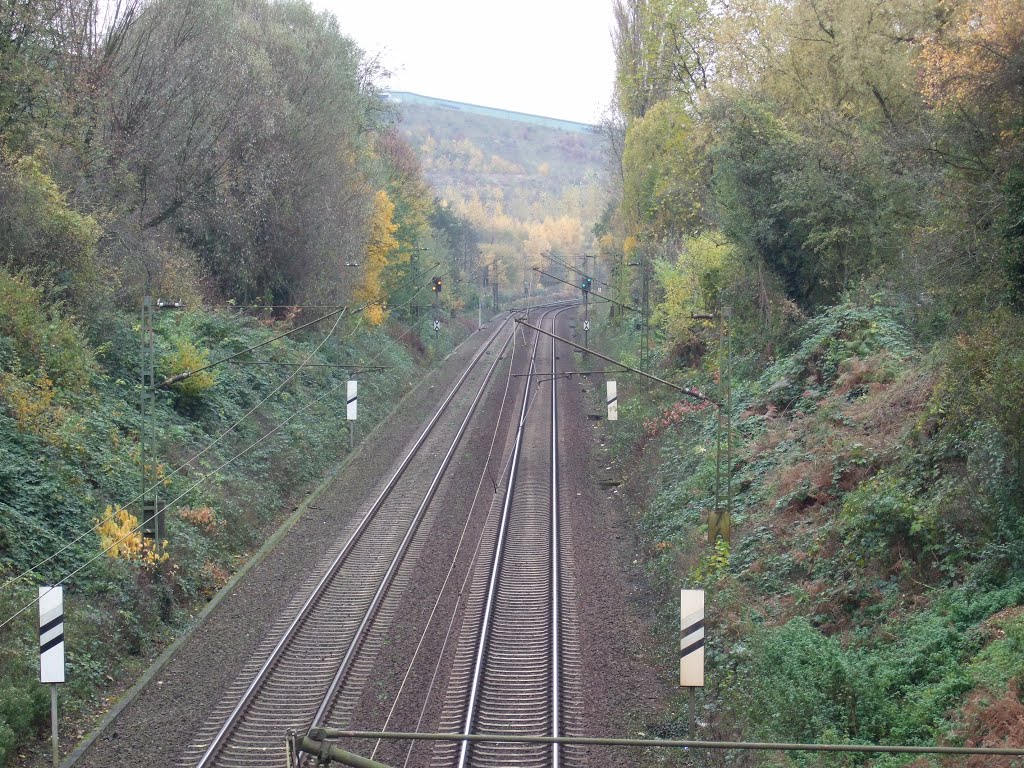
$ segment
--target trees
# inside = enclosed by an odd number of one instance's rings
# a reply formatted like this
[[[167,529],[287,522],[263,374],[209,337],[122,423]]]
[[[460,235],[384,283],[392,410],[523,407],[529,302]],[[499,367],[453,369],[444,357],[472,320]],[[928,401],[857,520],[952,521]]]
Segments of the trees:
[[[707,172],[701,127],[688,110],[689,104],[680,96],[654,104],[644,116],[634,120],[627,135],[623,156],[625,170],[622,197],[622,207],[632,225],[638,230],[662,239],[672,234],[693,234],[702,229]]]
[[[615,0],[613,7],[615,22],[613,37],[617,68],[616,89],[620,111],[630,119],[644,117],[650,108],[661,101],[678,97],[694,105],[700,92],[708,88],[714,73],[715,41],[712,32],[716,15],[711,3],[701,0]]]
[[[335,21],[300,2],[238,4],[192,0],[161,0],[148,6],[132,30],[117,64],[108,128],[111,154],[138,184],[125,203],[143,231],[173,223],[200,254],[222,290],[244,299],[266,297],[281,303],[320,292],[336,273],[335,266],[350,244],[359,241],[371,197],[363,179],[366,145],[359,133],[364,126],[366,98],[358,91],[359,54],[353,43],[339,33]]]
[[[384,190],[379,190],[374,198],[374,209],[369,228],[369,238],[366,248],[364,270],[362,284],[353,292],[353,299],[362,304],[368,304],[365,311],[366,318],[373,325],[380,325],[385,319],[387,314],[382,302],[383,292],[382,276],[389,262],[389,257],[400,245],[395,236],[398,226],[393,220],[395,207]]]

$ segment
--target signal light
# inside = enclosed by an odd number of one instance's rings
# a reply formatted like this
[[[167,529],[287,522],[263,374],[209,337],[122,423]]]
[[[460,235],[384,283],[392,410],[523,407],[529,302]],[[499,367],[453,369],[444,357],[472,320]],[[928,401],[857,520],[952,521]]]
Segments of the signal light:
[[[585,276],[582,281],[582,289],[584,293],[592,291],[592,278],[588,276]]]
[[[434,277],[432,280],[432,291],[436,293],[440,293],[442,289],[442,280],[438,277]]]

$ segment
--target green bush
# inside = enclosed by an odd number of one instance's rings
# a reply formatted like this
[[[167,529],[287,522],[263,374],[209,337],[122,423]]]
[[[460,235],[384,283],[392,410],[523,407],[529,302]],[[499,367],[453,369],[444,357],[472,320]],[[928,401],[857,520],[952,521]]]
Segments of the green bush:
[[[895,544],[911,544],[918,552],[937,540],[940,528],[934,500],[920,496],[906,476],[884,470],[845,495],[841,513],[846,541],[866,556],[879,555]]]
[[[174,341],[174,349],[162,359],[160,369],[167,378],[199,370],[209,363],[209,352],[201,349],[190,340],[179,338]],[[180,396],[193,399],[199,397],[216,383],[216,377],[210,369],[191,375],[170,385]]]
[[[0,339],[4,339],[3,346],[4,351],[0,350],[0,370],[13,370],[19,366],[26,370],[40,370],[46,373],[56,386],[69,392],[80,392],[89,389],[98,370],[94,355],[81,331],[70,321],[61,315],[59,305],[48,302],[43,289],[34,285],[25,274],[15,275],[0,266]]]
[[[855,357],[865,357],[882,353],[901,359],[909,357],[913,350],[910,337],[895,311],[886,307],[866,307],[848,303],[830,309],[807,322],[802,333],[803,340],[798,349],[769,367],[761,377],[760,387],[770,402],[780,408],[787,408],[804,398],[812,400],[818,398],[837,381],[843,362]]]
[[[750,639],[746,663],[738,678],[743,680],[740,704],[757,738],[788,741],[815,742],[835,740],[843,742],[874,741],[885,736],[890,707],[876,681],[864,668],[858,656],[842,648],[836,640],[824,635],[803,618],[796,618],[780,627],[760,628]]]

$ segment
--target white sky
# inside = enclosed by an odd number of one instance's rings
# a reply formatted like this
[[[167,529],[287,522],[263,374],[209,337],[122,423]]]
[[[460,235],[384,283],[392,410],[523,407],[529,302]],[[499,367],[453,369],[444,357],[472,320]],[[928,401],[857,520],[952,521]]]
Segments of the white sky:
[[[335,13],[342,32],[351,37],[369,54],[381,53],[385,66],[394,73],[384,87],[434,97],[589,123],[597,122],[611,98],[615,66],[610,37],[612,24],[612,0],[351,0],[312,0],[315,7]]]

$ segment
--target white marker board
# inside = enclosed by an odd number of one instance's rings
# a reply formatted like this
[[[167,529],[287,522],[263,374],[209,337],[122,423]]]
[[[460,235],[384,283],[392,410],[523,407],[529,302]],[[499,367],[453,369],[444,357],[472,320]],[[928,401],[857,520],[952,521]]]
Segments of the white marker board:
[[[608,420],[617,420],[617,383],[613,380],[609,380],[607,383],[607,396]]]
[[[681,590],[680,669],[680,687],[704,687],[704,610],[705,594],[703,590]]]
[[[63,587],[59,586],[51,587],[39,586],[40,641],[40,682],[45,683],[65,683]]]
[[[357,420],[357,398],[358,382],[355,380],[351,380],[347,382],[347,420]]]

